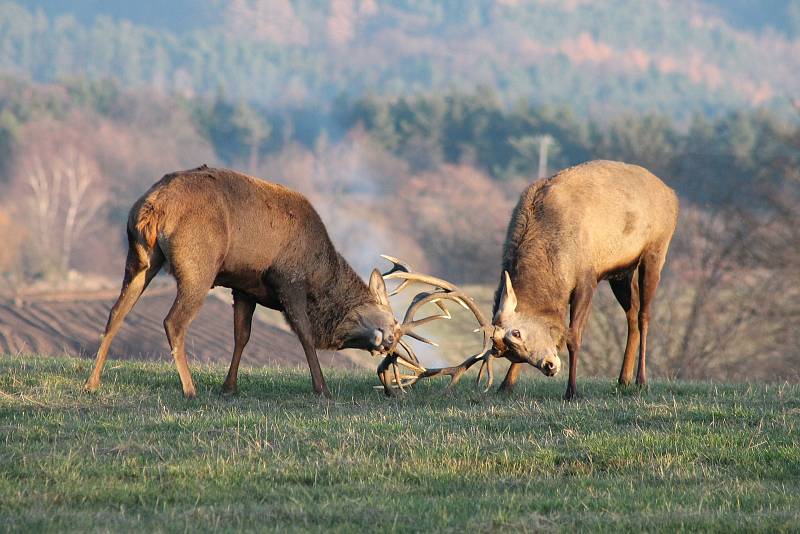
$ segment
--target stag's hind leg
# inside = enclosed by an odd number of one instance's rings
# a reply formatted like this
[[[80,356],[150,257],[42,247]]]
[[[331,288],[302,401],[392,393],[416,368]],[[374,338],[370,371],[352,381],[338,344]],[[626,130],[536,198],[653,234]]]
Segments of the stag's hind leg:
[[[164,327],[181,381],[184,397],[193,399],[196,395],[196,391],[188,365],[185,350],[185,337],[189,326],[201,307],[213,280],[206,283],[200,283],[191,280],[187,281],[176,276],[178,288],[175,301],[164,321]]]
[[[209,291],[212,287],[222,261],[224,248],[215,232],[201,233],[189,226],[184,226],[168,238],[168,260],[177,285],[177,292],[175,300],[164,321],[164,327],[180,378],[185,398],[195,398],[196,392],[187,361],[185,349],[185,339],[188,327],[199,311]]]
[[[236,393],[237,388],[238,369],[241,356],[244,349],[250,338],[252,319],[256,304],[255,300],[247,294],[235,290],[233,291],[234,325],[234,336],[235,346],[229,371],[222,387],[222,392],[227,395]]]
[[[101,374],[113,339],[121,326],[126,316],[137,302],[143,292],[160,269],[164,261],[163,255],[158,247],[148,251],[145,246],[129,238],[129,245],[121,293],[111,310],[107,322],[96,357],[94,368],[84,387],[86,391],[94,391],[99,387]]]
[[[638,313],[640,305],[639,300],[638,272],[632,271],[621,278],[608,280],[616,298],[626,314],[628,330],[623,362],[620,373],[618,382],[620,386],[630,385],[633,379],[633,371],[636,353],[639,345],[640,337],[638,318]]]
[[[639,293],[640,307],[638,315],[638,323],[640,334],[639,359],[636,382],[638,386],[646,386],[647,382],[646,367],[647,336],[650,319],[650,308],[660,280],[660,276],[666,257],[666,250],[662,251],[649,252],[645,254],[639,267]]]

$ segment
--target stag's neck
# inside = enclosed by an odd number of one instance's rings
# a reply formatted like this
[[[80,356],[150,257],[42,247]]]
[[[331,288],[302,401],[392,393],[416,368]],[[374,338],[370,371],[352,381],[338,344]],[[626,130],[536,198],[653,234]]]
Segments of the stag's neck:
[[[558,252],[548,251],[538,243],[529,243],[518,248],[514,254],[505,256],[503,268],[509,273],[517,299],[517,312],[527,316],[545,319],[554,324],[562,325],[566,316],[572,289],[561,272],[561,264]],[[495,294],[495,303],[493,313],[497,312],[502,283]]]
[[[312,326],[316,348],[335,350],[339,348],[339,342],[336,338],[338,327],[350,312],[357,307],[373,300],[368,287],[341,255],[334,250],[326,273],[320,273],[315,277],[316,283],[311,284],[308,291],[308,313]]]
[[[518,313],[532,317],[546,318],[553,322],[563,323],[568,308],[569,298],[569,292],[559,283],[555,283],[548,273],[536,272],[529,272],[523,269],[519,271],[515,279],[515,275],[510,273],[518,301],[517,309]]]

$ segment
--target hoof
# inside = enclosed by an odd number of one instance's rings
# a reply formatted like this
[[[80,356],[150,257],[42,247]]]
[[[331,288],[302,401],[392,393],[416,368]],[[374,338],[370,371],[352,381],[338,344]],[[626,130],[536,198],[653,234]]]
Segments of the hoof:
[[[572,390],[568,389],[563,398],[567,402],[571,401],[575,401],[580,399],[580,396],[576,390]]]
[[[223,383],[220,391],[220,395],[224,397],[230,397],[236,395],[238,392],[238,388],[236,384],[229,384],[227,382]]]
[[[190,400],[195,399],[197,396],[195,388],[190,390],[186,391],[185,390],[183,394],[185,399]]]
[[[87,381],[83,386],[83,391],[86,393],[94,393],[98,390],[99,386],[99,382],[97,382]]]
[[[332,396],[330,392],[327,388],[328,387],[324,387],[321,391],[316,391],[315,389],[315,395],[330,400],[332,399]]]
[[[630,382],[618,382],[615,389],[618,394],[628,394],[634,391],[634,385]]]

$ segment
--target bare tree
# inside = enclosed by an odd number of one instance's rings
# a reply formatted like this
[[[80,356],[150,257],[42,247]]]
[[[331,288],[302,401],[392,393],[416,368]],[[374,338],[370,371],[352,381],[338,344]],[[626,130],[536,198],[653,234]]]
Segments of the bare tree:
[[[66,272],[69,268],[69,264],[74,244],[84,233],[89,223],[96,220],[107,200],[107,195],[100,187],[96,179],[97,174],[87,158],[73,149],[68,151],[64,157],[58,159],[55,163],[60,166],[65,176],[66,193],[63,217],[64,223],[59,263],[61,272]]]
[[[48,273],[55,267],[52,256],[55,228],[56,230],[57,208],[61,194],[62,172],[50,172],[43,162],[40,156],[35,155],[26,167],[24,180],[29,189],[25,204],[28,209],[27,214],[30,219],[31,237],[29,242],[31,259],[41,272]]]
[[[3,236],[3,245],[0,249],[0,293],[6,293],[9,289],[13,290],[17,285],[17,279],[20,273],[20,251],[22,243],[25,238],[24,228],[4,210],[0,207],[0,235]]]
[[[783,326],[772,314],[787,288],[785,277],[770,265],[754,261],[750,251],[759,240],[759,232],[767,223],[764,215],[757,219],[755,215],[732,209],[721,209],[713,212],[694,207],[683,209],[664,279],[658,293],[654,313],[656,326],[653,330],[653,357],[650,362],[658,376],[685,379],[774,380],[783,378],[787,362],[776,337]],[[616,324],[620,314],[610,295],[598,299],[587,342],[592,371],[598,374],[610,374],[617,363],[615,359],[626,339]]]
[[[97,219],[104,207],[107,199],[107,194],[97,179],[96,165],[74,148],[70,148],[45,160],[40,154],[34,155],[23,169],[23,180],[28,189],[25,198],[26,213],[31,231],[29,241],[29,255],[35,269],[47,276],[64,277],[69,270],[71,256],[75,244],[85,233],[89,224]]]

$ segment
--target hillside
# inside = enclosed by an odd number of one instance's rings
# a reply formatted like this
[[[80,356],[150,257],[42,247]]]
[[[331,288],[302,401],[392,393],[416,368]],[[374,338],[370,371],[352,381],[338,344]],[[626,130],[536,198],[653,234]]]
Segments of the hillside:
[[[569,404],[560,400],[562,383],[524,380],[512,397],[476,394],[466,383],[453,396],[439,396],[440,382],[421,386],[404,398],[389,400],[371,388],[376,378],[365,372],[334,372],[328,377],[335,401],[320,401],[309,394],[307,375],[301,371],[266,369],[243,374],[239,397],[224,400],[214,392],[225,371],[221,366],[196,370],[199,398],[191,402],[181,399],[175,370],[169,365],[119,363],[108,370],[106,386],[95,396],[79,392],[88,364],[83,360],[0,356],[0,503],[0,529],[30,531],[350,531],[354,530],[483,532],[507,530],[520,531],[794,531],[800,519],[800,441],[800,389],[797,385],[757,386],[698,383],[655,383],[647,394],[615,394],[610,380],[584,383],[584,399]]]
[[[508,104],[521,100],[540,105],[570,106],[582,115],[605,116],[627,110],[658,112],[685,119],[696,113],[716,115],[734,108],[758,106],[786,109],[800,86],[800,60],[796,28],[800,26],[800,9],[791,1],[771,2],[769,6],[722,2],[616,0],[612,2],[487,0],[469,2],[421,0],[257,0],[176,2],[163,9],[161,2],[113,3],[82,1],[69,3],[38,0],[0,3],[0,72],[47,82],[75,77],[112,78],[127,86],[149,87],[186,94],[222,94],[275,108],[311,102],[330,104],[338,95],[394,95],[484,87],[496,88]]]

